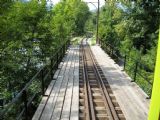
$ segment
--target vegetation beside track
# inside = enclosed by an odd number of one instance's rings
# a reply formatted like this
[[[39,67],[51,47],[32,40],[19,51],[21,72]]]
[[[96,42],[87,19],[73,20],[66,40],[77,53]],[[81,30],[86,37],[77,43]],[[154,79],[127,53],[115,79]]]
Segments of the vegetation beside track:
[[[9,119],[16,119],[16,115],[20,113],[20,111],[26,106],[15,103],[20,106],[20,109],[15,109],[7,108],[8,104],[10,104],[13,99],[16,98],[19,93],[40,69],[43,68],[46,63],[56,62],[58,56],[60,56],[64,51],[65,46],[62,46],[74,36],[82,36],[85,32],[85,28],[84,30],[86,20],[88,19],[89,9],[86,3],[85,3],[80,0],[74,0],[72,1],[68,0],[62,1],[55,5],[49,3],[49,1],[43,0],[38,1],[36,0],[24,0],[18,1],[8,0],[4,0],[0,2],[0,11],[0,47],[0,58],[1,62],[0,67],[0,116],[2,111],[8,109],[9,113],[4,116]],[[30,92],[34,93],[35,90],[39,91],[36,85],[40,86],[39,83],[30,85]],[[59,55],[54,56],[54,61],[50,60],[57,51],[59,52]],[[21,97],[18,97],[21,103],[22,103]],[[33,109],[36,106],[32,106]],[[48,70],[50,68],[47,66]],[[27,95],[30,97],[30,94]],[[61,49],[60,51],[57,50]]]
[[[71,43],[74,45],[78,45],[84,37],[85,36],[77,36],[79,37],[74,37],[71,39]]]
[[[149,80],[149,82],[153,83],[153,75],[155,63],[157,43],[158,37],[159,21],[159,17],[160,13],[158,1],[156,0],[146,1],[142,0],[134,1],[121,1],[111,0],[113,1],[106,2],[106,4],[100,9],[99,28],[99,39],[105,44],[110,44],[113,48],[116,54],[123,59],[125,55],[127,55],[126,66],[126,70],[129,75],[134,79],[135,74],[134,70],[136,69],[136,64],[138,61],[138,68],[136,71],[142,75],[137,74],[135,83],[136,82],[149,96],[151,93],[152,85],[148,84],[149,83],[145,80]],[[88,21],[87,22],[86,28],[89,31],[93,30],[92,32],[96,33],[96,12],[93,12]],[[106,49],[108,48],[103,48]]]

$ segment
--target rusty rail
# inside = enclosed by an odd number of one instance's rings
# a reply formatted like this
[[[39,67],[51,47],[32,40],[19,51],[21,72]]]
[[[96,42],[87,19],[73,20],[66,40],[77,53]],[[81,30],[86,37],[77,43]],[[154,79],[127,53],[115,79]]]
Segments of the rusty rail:
[[[81,72],[80,77],[80,82],[82,77],[83,79],[83,85],[80,86],[80,89],[83,89],[83,93],[80,100],[80,108],[84,108],[81,110],[80,111],[80,117],[79,115],[80,120],[125,120],[125,117],[122,112],[119,105],[116,100],[115,96],[114,96],[112,91],[109,85],[107,80],[104,75],[103,72],[95,59],[91,50],[86,41],[85,45],[83,41],[80,46],[81,46],[80,49],[81,56],[80,61],[80,68]],[[83,104],[83,102],[86,103],[88,104]]]

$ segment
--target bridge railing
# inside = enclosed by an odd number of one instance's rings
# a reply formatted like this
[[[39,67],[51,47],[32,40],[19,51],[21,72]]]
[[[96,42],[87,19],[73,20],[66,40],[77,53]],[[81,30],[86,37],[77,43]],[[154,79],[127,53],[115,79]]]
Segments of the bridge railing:
[[[147,93],[148,97],[146,98],[150,98],[151,96],[153,81],[153,71],[155,71],[151,69],[146,65],[141,62],[143,61],[137,60],[132,57],[126,52],[126,54],[122,55],[117,48],[116,48],[112,45],[104,41],[101,41],[101,46],[103,50],[109,54],[109,56],[113,58],[118,64],[122,65],[123,69],[124,70],[131,76],[132,80],[132,82],[135,82]]]
[[[29,120],[33,115],[36,109],[36,107],[40,101],[42,97],[45,93],[45,91],[47,88],[49,84],[52,79],[53,75],[58,68],[58,66],[66,52],[67,49],[69,45],[69,41],[67,41],[58,49],[54,51],[56,51],[50,58],[50,62],[45,64],[30,80],[25,86],[16,96],[11,102],[5,105],[4,105],[2,109],[0,109],[0,120],[2,119],[7,120]]]

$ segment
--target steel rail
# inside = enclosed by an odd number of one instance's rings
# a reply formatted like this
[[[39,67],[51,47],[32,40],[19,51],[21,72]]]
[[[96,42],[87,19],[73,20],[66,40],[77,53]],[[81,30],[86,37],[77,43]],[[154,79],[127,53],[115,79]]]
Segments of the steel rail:
[[[110,97],[109,98],[109,94],[106,88],[101,76],[95,63],[95,59],[92,52],[90,48],[88,49],[90,54],[90,55],[92,59],[92,61],[94,65],[93,65],[95,69],[94,68],[97,77],[99,80],[98,81],[102,87],[101,87],[103,90],[104,94],[106,98],[105,101],[106,101],[108,105],[106,106],[109,106],[110,111],[109,114],[111,112],[113,119],[114,120],[119,120],[119,118],[116,112],[113,104]]]
[[[110,109],[107,109],[111,107],[110,106],[108,103],[108,99],[106,99],[104,89],[102,86],[102,83],[100,82],[100,78],[97,72],[97,68],[95,64],[94,60],[91,53],[90,54],[90,49],[88,45],[88,49],[92,62],[93,66],[94,70],[93,68],[96,78],[99,80],[97,80],[99,87],[99,88],[101,91],[104,102],[105,106],[106,106],[106,110],[109,116],[110,116],[110,120],[117,120],[119,119],[114,119],[114,116],[113,118],[112,113]]]
[[[83,107],[84,105],[84,111],[81,112],[83,113],[87,113],[87,115],[85,116],[81,116],[83,120],[102,120],[100,119],[107,120],[125,120],[125,117],[117,102],[116,103],[116,99],[114,96],[112,91],[106,78],[104,77],[103,72],[97,62],[90,47],[87,42],[85,43],[82,41],[80,45],[80,55],[81,53],[80,66],[82,67],[81,72],[81,74],[83,78],[83,83],[84,89],[82,89],[83,97],[85,104],[82,104]]]
[[[84,75],[83,76],[84,86],[85,94],[85,98],[87,98],[87,100],[85,100],[85,106],[87,109],[85,118],[87,119],[85,120],[90,120],[91,119],[89,109],[89,103],[88,98],[87,85],[86,79]],[[81,51],[80,54],[81,52],[82,62],[82,67],[83,71],[82,69],[83,74],[85,74],[85,69],[83,65],[84,63],[83,58],[84,60],[83,48],[82,47],[83,47],[81,42]]]
[[[96,120],[96,117],[94,107],[92,96],[92,92],[90,86],[89,80],[87,72],[87,60],[86,53],[84,49],[84,46],[83,49],[83,53],[84,57],[83,62],[84,60],[84,65],[85,75],[84,75],[86,78],[87,87],[88,89],[87,88],[88,92],[89,102],[90,108],[91,118],[92,120]]]

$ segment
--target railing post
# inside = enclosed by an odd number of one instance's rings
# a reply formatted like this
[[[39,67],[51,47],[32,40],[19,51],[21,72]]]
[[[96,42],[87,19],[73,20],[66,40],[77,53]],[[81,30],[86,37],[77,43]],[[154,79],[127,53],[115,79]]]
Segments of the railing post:
[[[112,49],[111,45],[109,45],[110,47],[110,56],[112,56]]]
[[[65,53],[65,42],[62,47],[62,60]]]
[[[102,49],[103,49],[103,45],[102,40],[100,44]]]
[[[44,95],[44,69],[42,69],[41,72],[41,84],[42,90],[41,88],[42,92],[42,95]]]
[[[111,57],[111,52],[112,50],[110,44],[109,47],[109,53]]]
[[[125,70],[126,66],[127,55],[125,53],[124,60],[124,66],[123,70]]]
[[[102,45],[101,44],[103,51],[104,49],[104,41],[101,41],[101,43]]]
[[[25,120],[28,120],[28,113],[27,100],[27,94],[26,90],[23,90],[22,94],[22,98],[24,103],[25,115]]]
[[[63,57],[65,54],[66,48],[66,44],[64,44],[63,51]]]
[[[110,52],[108,50],[108,46],[106,42],[105,44],[105,48],[104,49],[106,53]]]
[[[68,41],[66,41],[66,51],[68,47]]]
[[[50,63],[51,61],[50,66],[51,71],[50,69],[51,74],[50,72],[51,78],[52,81],[53,71],[53,58],[51,58]]]
[[[3,109],[4,107],[4,99],[2,98],[0,98],[0,108]]]
[[[4,107],[4,99],[2,98],[0,98],[0,109],[2,109],[3,111]],[[4,120],[4,114],[1,114],[0,112],[1,118],[0,119]]]
[[[136,60],[136,65],[134,71],[134,78],[132,82],[135,82],[136,81],[137,71],[138,66],[138,62]]]
[[[63,45],[61,48],[61,53],[60,62],[62,60],[63,52]]]
[[[104,46],[104,51],[107,52],[106,50],[107,48],[105,47],[107,47],[105,42],[104,41],[103,48]]]
[[[68,46],[69,41],[67,41],[66,45],[67,43],[67,48]]]
[[[65,44],[65,53],[67,49],[68,48],[67,44],[68,40]]]
[[[112,47],[111,55],[113,58],[113,51],[114,51]]]
[[[56,66],[58,70],[58,60],[59,62],[58,58],[59,60],[58,52],[57,50],[56,57]]]
[[[70,41],[68,41],[68,48],[70,45]]]
[[[103,48],[102,42],[101,40],[101,45],[100,43],[102,50]]]
[[[63,60],[64,52],[64,44],[62,47],[62,58]]]

